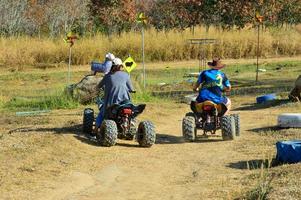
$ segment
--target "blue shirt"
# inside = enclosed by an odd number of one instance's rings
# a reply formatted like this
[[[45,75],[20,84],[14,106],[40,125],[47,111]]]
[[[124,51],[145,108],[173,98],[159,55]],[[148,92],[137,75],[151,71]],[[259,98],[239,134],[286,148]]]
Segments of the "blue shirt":
[[[210,69],[202,72],[199,76],[197,82],[198,84],[202,84],[199,94],[197,98],[197,102],[203,102],[207,100],[212,101],[217,104],[223,103],[225,104],[227,103],[227,99],[222,94],[224,87],[231,87],[230,83],[228,79],[224,73],[218,70],[214,69]]]
[[[104,107],[103,113],[109,107],[114,104],[118,104],[126,100],[130,100],[130,92],[135,90],[134,89],[131,82],[129,74],[123,71],[118,71],[114,73],[109,73],[105,75],[101,82],[98,85],[99,88],[104,88],[104,98],[103,109]]]
[[[107,74],[109,72],[110,72],[112,65],[112,61],[107,60],[103,63],[99,63],[94,61],[92,61],[91,66],[91,70],[93,71],[102,73]]]

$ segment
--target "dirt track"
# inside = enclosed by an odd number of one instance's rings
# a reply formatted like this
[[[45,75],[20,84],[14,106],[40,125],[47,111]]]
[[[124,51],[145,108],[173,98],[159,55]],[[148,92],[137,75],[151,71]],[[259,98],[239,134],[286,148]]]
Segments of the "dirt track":
[[[247,170],[242,163],[249,160],[263,159],[275,153],[273,146],[268,146],[265,140],[258,135],[246,130],[274,125],[276,116],[280,111],[276,109],[269,109],[249,111],[239,111],[242,123],[242,137],[235,141],[221,142],[220,138],[202,139],[194,143],[184,143],[181,134],[181,120],[185,112],[189,111],[189,106],[182,104],[164,104],[149,104],[147,110],[139,119],[150,119],[156,124],[157,136],[157,144],[150,148],[138,148],[137,142],[119,141],[117,146],[109,148],[99,147],[92,141],[80,134],[81,110],[65,111],[56,111],[47,116],[15,119],[15,117],[1,118],[2,123],[8,125],[1,128],[4,133],[0,140],[0,160],[1,164],[0,171],[0,199],[78,199],[82,200],[103,199],[232,199],[238,196],[252,185],[243,185],[245,177],[250,174],[252,170]]]

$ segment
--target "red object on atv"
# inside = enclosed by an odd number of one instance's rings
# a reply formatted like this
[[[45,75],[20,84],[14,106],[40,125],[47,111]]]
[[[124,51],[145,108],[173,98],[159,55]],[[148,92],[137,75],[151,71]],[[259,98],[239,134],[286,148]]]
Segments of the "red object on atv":
[[[204,105],[203,108],[204,111],[209,111],[213,109],[214,107],[210,105]]]
[[[122,110],[122,114],[129,115],[133,114],[132,113],[132,111],[133,110],[129,109],[126,108]]]

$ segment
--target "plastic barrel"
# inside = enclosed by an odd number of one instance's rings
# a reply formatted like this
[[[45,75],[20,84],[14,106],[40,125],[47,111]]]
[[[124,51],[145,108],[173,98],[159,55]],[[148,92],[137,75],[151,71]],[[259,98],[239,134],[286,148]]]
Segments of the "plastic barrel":
[[[274,100],[276,99],[276,95],[274,94],[268,94],[266,95],[260,96],[256,98],[256,101],[258,104],[263,103],[267,101]]]
[[[301,140],[294,140],[290,141],[280,141],[276,143],[277,153],[276,160],[282,163],[294,163],[301,162]]]
[[[278,116],[278,125],[279,127],[288,128],[301,128],[301,113],[284,113]]]

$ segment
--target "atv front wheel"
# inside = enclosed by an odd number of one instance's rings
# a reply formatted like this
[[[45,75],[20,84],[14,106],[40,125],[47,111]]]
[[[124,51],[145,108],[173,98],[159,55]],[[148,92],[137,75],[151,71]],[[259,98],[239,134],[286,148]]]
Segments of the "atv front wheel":
[[[94,110],[90,108],[86,108],[84,111],[83,116],[83,131],[84,133],[89,135],[93,135],[93,131],[91,130],[93,130],[94,114]]]
[[[240,136],[240,118],[239,114],[232,114],[231,116],[234,118],[235,122],[235,128],[236,136]]]
[[[189,116],[185,116],[182,122],[182,133],[185,140],[186,141],[191,142],[195,141],[196,135],[196,129],[195,118],[193,116],[187,115]]]
[[[222,136],[223,140],[234,140],[236,136],[235,129],[235,121],[234,117],[230,116],[223,116],[221,119],[221,124]]]
[[[110,120],[104,120],[101,125],[99,130],[96,135],[97,141],[98,141],[100,145],[108,147],[113,146],[116,144],[117,140],[118,131],[117,126],[115,122],[116,121]]]
[[[143,147],[150,147],[155,143],[156,135],[155,129],[153,123],[149,121],[143,121],[141,122],[140,122],[138,127],[137,134],[137,140],[140,146]]]

